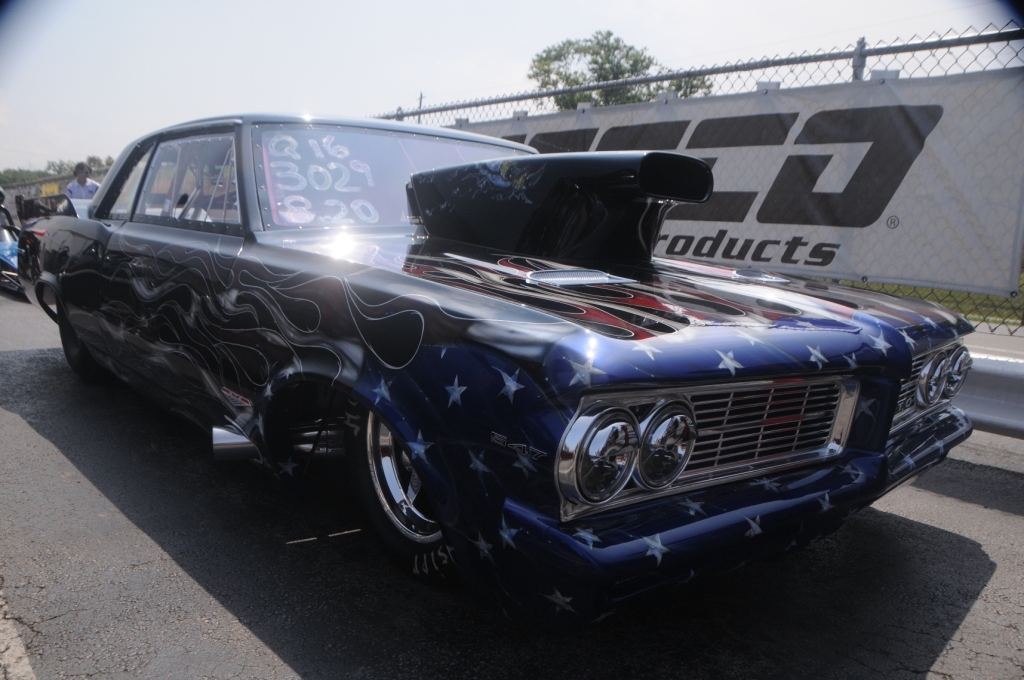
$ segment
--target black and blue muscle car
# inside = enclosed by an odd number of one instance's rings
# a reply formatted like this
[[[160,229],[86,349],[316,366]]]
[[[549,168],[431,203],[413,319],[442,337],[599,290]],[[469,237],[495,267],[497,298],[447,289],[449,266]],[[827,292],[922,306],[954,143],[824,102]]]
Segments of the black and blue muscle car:
[[[712,194],[712,171],[700,160],[664,151],[537,155],[531,148],[496,139],[394,123],[246,116],[198,121],[156,132],[130,145],[115,163],[85,217],[66,205],[26,222],[20,239],[19,275],[28,297],[58,323],[68,363],[87,381],[109,373],[160,398],[211,432],[215,457],[253,459],[284,480],[316,474],[319,459],[342,456],[369,522],[385,544],[417,574],[454,573],[496,597],[508,613],[594,620],[633,596],[800,546],[839,527],[850,516],[938,461],[972,432],[969,420],[950,404],[971,364],[962,340],[972,325],[938,305],[764,272],[653,257],[664,215],[678,201],[704,201]]]

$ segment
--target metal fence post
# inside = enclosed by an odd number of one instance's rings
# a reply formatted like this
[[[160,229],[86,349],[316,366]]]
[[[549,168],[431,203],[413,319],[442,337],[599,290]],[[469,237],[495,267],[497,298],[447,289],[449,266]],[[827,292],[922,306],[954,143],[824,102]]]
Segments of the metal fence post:
[[[866,62],[866,41],[864,37],[858,39],[852,60],[853,73],[852,78],[853,81],[862,81]]]

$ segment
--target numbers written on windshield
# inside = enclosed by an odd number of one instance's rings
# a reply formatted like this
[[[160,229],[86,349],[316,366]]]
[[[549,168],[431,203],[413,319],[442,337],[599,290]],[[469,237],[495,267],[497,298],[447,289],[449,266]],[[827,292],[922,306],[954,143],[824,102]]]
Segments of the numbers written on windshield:
[[[268,162],[268,177],[277,200],[273,202],[275,222],[300,226],[309,225],[344,225],[359,222],[373,224],[379,221],[379,214],[372,202],[358,195],[366,190],[375,187],[373,172],[369,164],[360,159],[352,158],[348,147],[335,143],[336,137],[330,134],[319,135],[310,130],[310,136],[303,138],[304,144],[292,134],[280,133],[263,135]]]

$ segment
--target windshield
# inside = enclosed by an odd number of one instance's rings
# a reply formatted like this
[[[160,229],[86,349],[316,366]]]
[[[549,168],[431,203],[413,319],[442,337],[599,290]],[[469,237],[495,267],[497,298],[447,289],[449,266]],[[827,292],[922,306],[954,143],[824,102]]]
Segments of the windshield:
[[[447,138],[433,135],[341,126],[260,124],[252,127],[257,174],[262,174],[259,191],[263,222],[267,229],[341,225],[370,225],[389,226],[410,224],[406,188],[412,174],[438,168],[528,153],[503,146]]]

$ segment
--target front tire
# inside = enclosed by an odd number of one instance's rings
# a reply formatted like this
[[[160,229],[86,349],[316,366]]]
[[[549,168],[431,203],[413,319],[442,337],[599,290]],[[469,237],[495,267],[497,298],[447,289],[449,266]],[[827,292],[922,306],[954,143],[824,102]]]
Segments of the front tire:
[[[72,369],[85,383],[98,383],[106,376],[104,370],[95,360],[87,347],[78,336],[71,325],[61,304],[58,308],[58,322],[62,346],[67,362]]]
[[[357,494],[368,522],[389,552],[418,576],[447,576],[453,569],[432,504],[413,465],[409,450],[378,416],[350,401],[346,415],[347,422],[358,426],[350,428],[346,455],[351,466]]]

